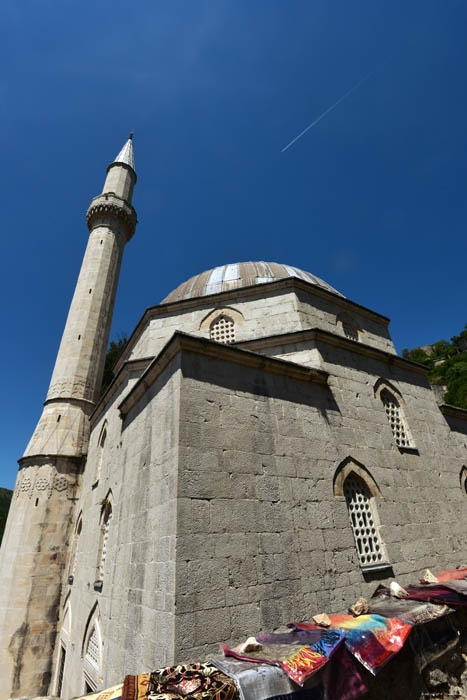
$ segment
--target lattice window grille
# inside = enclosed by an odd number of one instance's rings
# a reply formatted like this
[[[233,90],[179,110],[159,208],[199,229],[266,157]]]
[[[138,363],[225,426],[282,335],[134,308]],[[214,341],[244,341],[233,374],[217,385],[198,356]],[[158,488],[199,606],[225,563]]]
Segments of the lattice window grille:
[[[351,474],[346,480],[344,486],[344,493],[347,505],[360,563],[363,566],[368,566],[377,565],[383,561],[383,546],[375,523],[370,500],[371,496],[368,488],[363,481]]]
[[[82,520],[80,520],[76,531],[75,538],[73,545],[72,554],[72,561],[71,572],[70,572],[73,577],[75,576],[77,563],[78,549],[82,527]]]
[[[104,569],[107,551],[108,540],[111,518],[112,520],[112,509],[110,508],[105,517],[104,523],[102,545],[101,558],[100,562],[99,573],[99,579],[103,580]]]
[[[400,447],[410,447],[410,441],[404,422],[401,409],[399,404],[395,397],[387,391],[383,391],[381,394],[381,399],[387,415],[396,444]]]
[[[358,332],[356,328],[352,324],[343,322],[343,330],[344,334],[347,338],[352,340],[354,341],[358,341],[359,339]]]
[[[226,316],[222,315],[211,324],[210,331],[210,337],[211,339],[221,343],[228,344],[235,342],[235,325],[232,319]]]
[[[94,626],[89,637],[87,647],[86,654],[86,658],[91,665],[97,670],[99,669],[100,656],[99,643],[99,639],[97,630],[96,626]]]

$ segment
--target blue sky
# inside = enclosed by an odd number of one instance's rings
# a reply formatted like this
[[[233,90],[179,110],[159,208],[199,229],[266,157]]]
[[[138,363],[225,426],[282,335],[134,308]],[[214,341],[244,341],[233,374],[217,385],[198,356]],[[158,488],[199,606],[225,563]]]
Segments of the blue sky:
[[[391,331],[398,350],[454,335],[467,323],[466,229],[467,211],[467,45],[465,35],[467,4],[461,0],[357,0],[139,0],[134,3],[97,0],[2,0],[0,11],[0,92],[4,255],[0,282],[4,313],[2,353],[4,386],[0,486],[12,487],[21,455],[39,417],[88,236],[84,216],[89,200],[101,191],[107,167],[133,129],[138,180],[133,200],[141,222],[124,255],[112,333],[131,332],[146,307],[158,303],[168,292],[193,274],[223,263],[251,260],[278,261],[298,266],[317,274],[351,299],[391,317]],[[357,82],[376,68],[376,73],[283,154],[280,149]]]

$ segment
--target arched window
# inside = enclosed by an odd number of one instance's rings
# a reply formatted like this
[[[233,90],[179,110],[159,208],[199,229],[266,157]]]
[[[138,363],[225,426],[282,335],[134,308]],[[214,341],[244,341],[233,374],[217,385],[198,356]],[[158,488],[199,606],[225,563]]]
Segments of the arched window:
[[[83,641],[82,654],[83,661],[84,689],[85,692],[94,692],[102,682],[103,651],[102,648],[102,635],[100,625],[100,618],[99,611],[96,605],[88,620]]]
[[[372,498],[369,489],[363,480],[352,472],[344,481],[344,492],[359,559],[361,566],[365,567],[379,565],[384,561],[384,550],[375,519],[374,509],[371,502]]]
[[[73,583],[76,572],[76,565],[78,554],[78,550],[79,544],[82,528],[82,514],[80,514],[76,525],[74,537],[72,547],[72,551],[70,560],[69,575],[68,582],[70,585]]]
[[[460,475],[460,485],[462,492],[464,496],[467,496],[467,467],[464,465],[461,470]]]
[[[96,461],[96,466],[94,483],[97,484],[100,478],[101,471],[103,459],[104,449],[105,444],[107,436],[107,421],[105,421],[100,434],[98,442],[98,447]]]
[[[60,698],[63,690],[63,686],[65,675],[66,654],[69,641],[71,634],[71,607],[70,607],[69,599],[65,606],[62,624],[59,637],[58,646],[57,664],[56,668],[55,683],[55,695]]]
[[[222,314],[213,321],[210,326],[210,337],[211,339],[221,343],[228,344],[235,342],[235,325],[233,320],[229,316]]]
[[[359,336],[358,331],[355,325],[349,322],[344,321],[342,325],[343,331],[345,336],[349,339],[354,341],[358,341],[359,340]]]
[[[338,328],[340,327],[344,336],[349,339],[358,342],[360,339],[361,329],[358,323],[352,315],[347,312],[343,312],[338,314],[336,318],[336,323]]]
[[[105,565],[107,553],[109,533],[112,517],[112,505],[111,494],[110,491],[106,498],[102,501],[101,508],[100,535],[98,560],[97,571],[97,579],[94,586],[96,590],[102,590],[102,586],[104,575]]]
[[[357,553],[360,565],[364,569],[370,569],[376,567],[388,566],[387,554],[379,530],[379,521],[376,506],[376,497],[381,499],[382,495],[376,483],[368,471],[363,465],[348,457],[338,467],[334,481],[334,494],[340,500],[345,500],[352,530],[354,536]]]
[[[385,409],[388,420],[396,443],[398,447],[410,447],[411,443],[408,430],[401,406],[396,396],[387,389],[383,389],[381,392],[380,397]]]

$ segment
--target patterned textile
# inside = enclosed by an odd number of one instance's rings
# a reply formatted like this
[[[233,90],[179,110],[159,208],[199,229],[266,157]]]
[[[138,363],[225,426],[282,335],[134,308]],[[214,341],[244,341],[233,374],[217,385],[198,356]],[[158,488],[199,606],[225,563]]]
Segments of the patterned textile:
[[[134,675],[128,675],[125,677],[123,685],[122,700],[143,700],[146,696],[150,676],[149,672],[144,674]]]
[[[453,610],[445,605],[439,605],[428,602],[423,602],[406,599],[399,599],[383,593],[380,593],[369,601],[369,613],[383,616],[389,618],[395,617],[407,623],[414,625],[423,624],[453,612]]]
[[[396,618],[386,618],[375,614],[370,615],[362,615],[355,618],[349,615],[330,615],[332,625],[330,630],[336,630],[345,634],[345,644],[347,648],[371,673],[376,674],[403,646],[412,628],[410,624]],[[297,629],[306,630],[312,630],[317,628],[316,623],[292,623]]]
[[[92,694],[87,694],[87,695],[75,700],[83,700],[84,697],[87,700],[120,700],[122,696],[123,685],[119,684],[102,691]]]
[[[312,635],[306,636],[295,631],[291,633],[260,635],[255,638],[263,645],[260,651],[243,654],[239,652],[239,647],[230,650],[227,645],[223,644],[225,656],[232,656],[241,660],[280,665],[293,681],[302,686],[314,673],[324,665],[343,640],[343,633],[333,630],[315,629]]]
[[[201,700],[238,700],[238,696],[235,683],[217,668],[209,664],[193,664],[171,667],[136,676],[127,676],[124,681],[124,692],[121,700],[141,700],[145,698],[153,700],[176,700],[183,698]]]

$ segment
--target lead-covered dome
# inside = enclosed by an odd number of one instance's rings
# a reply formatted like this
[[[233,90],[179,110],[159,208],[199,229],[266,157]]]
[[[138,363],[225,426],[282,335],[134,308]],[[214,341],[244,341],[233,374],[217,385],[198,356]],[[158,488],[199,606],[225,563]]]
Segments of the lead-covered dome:
[[[192,298],[200,297],[249,286],[267,283],[290,277],[295,277],[340,295],[340,293],[324,281],[312,274],[292,266],[276,263],[261,262],[246,262],[224,265],[203,272],[194,276],[180,285],[165,298],[162,303],[170,303]]]

